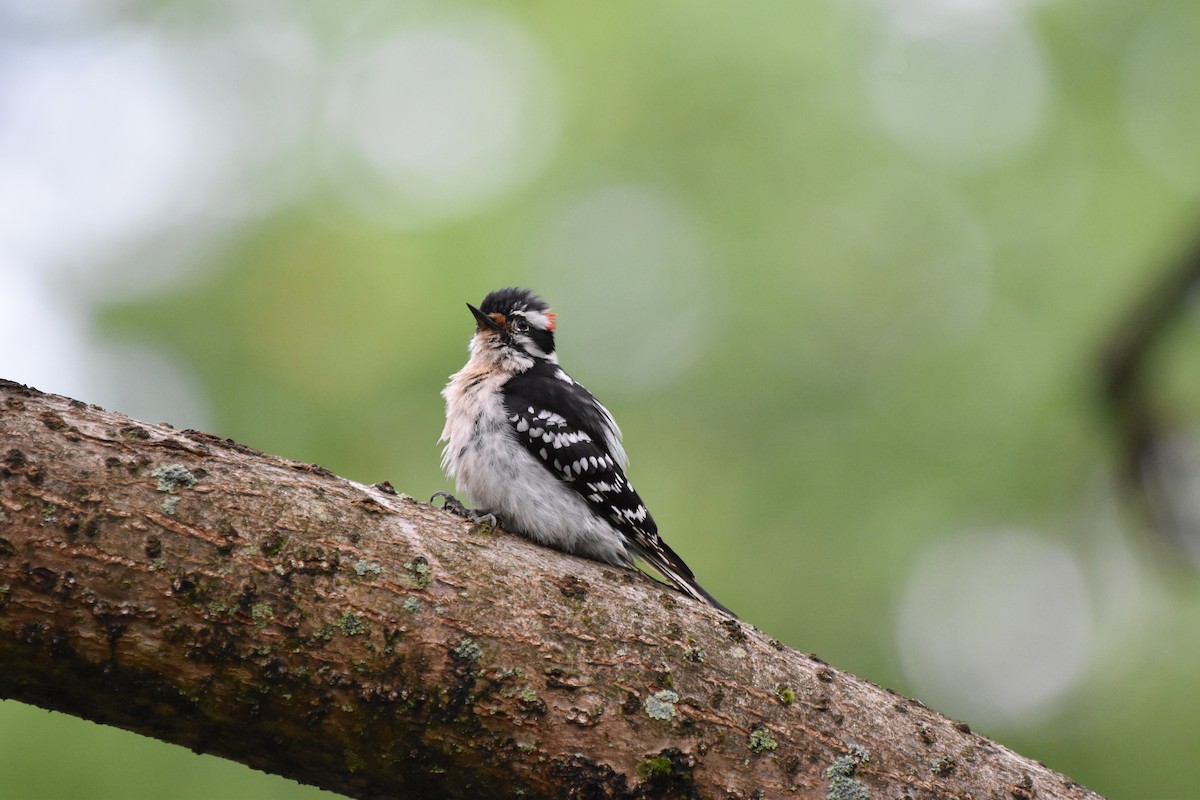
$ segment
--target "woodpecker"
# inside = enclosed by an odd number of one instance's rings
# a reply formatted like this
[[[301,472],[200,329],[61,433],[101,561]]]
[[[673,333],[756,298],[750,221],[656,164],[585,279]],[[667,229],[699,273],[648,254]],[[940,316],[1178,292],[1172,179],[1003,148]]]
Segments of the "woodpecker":
[[[476,321],[467,364],[451,377],[442,394],[446,402],[446,423],[438,442],[445,442],[441,467],[478,509],[469,509],[446,492],[438,492],[448,510],[476,521],[499,522],[504,528],[547,546],[617,566],[634,567],[638,557],[686,594],[733,615],[698,584],[692,571],[658,534],[657,525],[624,473],[628,460],[615,418],[593,395],[559,366],[555,345],[556,316],[539,296],[528,290],[514,287],[490,292],[478,307],[466,303]]]

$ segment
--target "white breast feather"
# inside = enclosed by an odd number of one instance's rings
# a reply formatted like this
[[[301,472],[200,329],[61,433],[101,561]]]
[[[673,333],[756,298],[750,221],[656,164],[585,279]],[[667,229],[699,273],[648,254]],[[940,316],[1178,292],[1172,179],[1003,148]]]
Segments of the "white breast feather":
[[[500,390],[505,374],[473,357],[463,369],[453,375],[442,393],[447,402],[447,417],[440,441],[446,442],[441,464],[463,494],[480,509],[495,513],[508,528],[549,546],[615,564],[628,565],[632,563],[622,536],[612,525],[595,514],[578,493],[544,467],[516,439],[502,403]],[[615,458],[625,460],[615,422],[606,433],[607,443]],[[613,419],[601,408],[607,420]]]

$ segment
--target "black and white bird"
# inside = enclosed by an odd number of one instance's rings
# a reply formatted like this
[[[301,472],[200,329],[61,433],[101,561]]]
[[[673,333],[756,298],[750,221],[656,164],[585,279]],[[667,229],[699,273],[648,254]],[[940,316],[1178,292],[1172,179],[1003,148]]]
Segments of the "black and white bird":
[[[689,595],[731,613],[696,583],[692,570],[658,535],[656,523],[625,474],[627,459],[620,430],[609,410],[559,366],[555,348],[556,316],[542,299],[527,289],[507,288],[489,293],[478,308],[467,304],[476,321],[467,364],[452,376],[442,393],[446,401],[446,422],[440,441],[446,442],[441,466],[478,508],[471,510],[443,492],[447,509],[476,520],[489,519],[542,545],[616,565],[632,567],[638,557]]]

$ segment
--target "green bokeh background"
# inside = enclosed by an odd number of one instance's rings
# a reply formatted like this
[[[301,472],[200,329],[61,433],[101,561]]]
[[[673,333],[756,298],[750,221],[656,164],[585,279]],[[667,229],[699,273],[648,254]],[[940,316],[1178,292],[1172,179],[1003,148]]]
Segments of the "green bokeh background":
[[[387,481],[417,498],[448,487],[439,471],[440,387],[462,363],[472,322],[463,305],[502,285],[532,285],[559,313],[561,359],[621,420],[635,480],[665,535],[713,593],[767,633],[865,678],[915,696],[1113,798],[1189,797],[1200,782],[1200,602],[1195,575],[1121,507],[1112,490],[1116,441],[1096,388],[1098,349],[1133,303],[1187,245],[1200,224],[1200,3],[1176,2],[783,3],[413,4],[255,3],[237,12],[217,2],[112,3],[74,26],[26,27],[7,35],[79,37],[134,27],[173,46],[216,49],[285,19],[314,45],[310,71],[287,78],[315,96],[331,90],[336,64],[411,31],[466,31],[483,46],[520,32],[525,127],[507,151],[519,176],[472,195],[469,170],[436,202],[339,139],[328,106],[314,105],[302,135],[258,161],[235,188],[260,199],[246,212],[239,197],[211,197],[171,226],[96,260],[152,271],[191,226],[208,232],[184,279],[129,293],[67,287],[92,337],[153,348],[196,381],[212,432],[365,482]],[[1076,559],[1089,607],[1085,666],[1035,714],[976,718],[905,670],[896,631],[906,584],[926,549],[968,533],[1021,529]],[[19,798],[302,798],[317,790],[126,733],[3,701],[0,705],[0,796]],[[1156,391],[1182,428],[1198,422],[1200,330],[1193,313],[1155,355]]]

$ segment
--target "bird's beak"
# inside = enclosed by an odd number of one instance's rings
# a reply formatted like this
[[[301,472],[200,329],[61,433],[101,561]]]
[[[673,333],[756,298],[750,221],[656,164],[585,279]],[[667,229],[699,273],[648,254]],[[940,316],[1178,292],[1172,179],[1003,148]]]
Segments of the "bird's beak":
[[[479,330],[490,330],[502,333],[504,332],[503,326],[490,316],[486,315],[479,309],[467,302],[467,306],[476,318]]]

